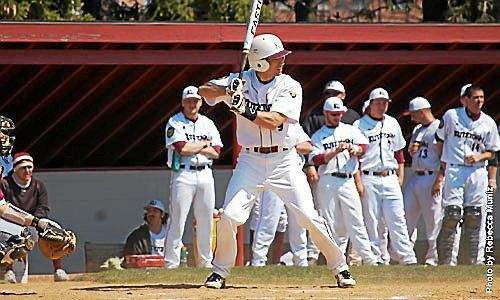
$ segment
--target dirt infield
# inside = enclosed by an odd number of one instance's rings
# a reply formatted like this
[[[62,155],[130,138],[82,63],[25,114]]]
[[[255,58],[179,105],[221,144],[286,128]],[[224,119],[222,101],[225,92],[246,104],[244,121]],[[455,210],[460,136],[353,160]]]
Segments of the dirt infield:
[[[105,272],[96,274],[72,275],[72,281],[55,283],[51,276],[31,276],[28,284],[14,284],[0,283],[0,298],[5,299],[32,299],[36,298],[51,299],[200,299],[496,299],[500,298],[500,280],[493,280],[494,290],[492,294],[485,294],[486,271],[483,267],[435,268],[391,266],[387,267],[363,267],[352,269],[359,283],[358,287],[351,289],[343,289],[337,288],[325,267],[303,269],[279,267],[251,268],[237,268],[228,282],[228,287],[222,291],[205,289],[201,284],[208,271],[204,270],[187,269],[181,270],[134,270]]]

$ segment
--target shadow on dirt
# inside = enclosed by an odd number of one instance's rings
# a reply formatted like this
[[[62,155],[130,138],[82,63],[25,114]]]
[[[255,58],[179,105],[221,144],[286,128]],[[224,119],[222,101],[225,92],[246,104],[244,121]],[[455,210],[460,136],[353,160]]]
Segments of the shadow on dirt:
[[[204,285],[196,284],[146,284],[142,285],[115,285],[97,286],[77,288],[73,288],[72,290],[85,291],[96,291],[105,292],[109,291],[109,292],[122,290],[125,291],[137,290],[148,289],[205,289]],[[225,289],[256,289],[259,287],[253,286],[235,286],[227,285]]]

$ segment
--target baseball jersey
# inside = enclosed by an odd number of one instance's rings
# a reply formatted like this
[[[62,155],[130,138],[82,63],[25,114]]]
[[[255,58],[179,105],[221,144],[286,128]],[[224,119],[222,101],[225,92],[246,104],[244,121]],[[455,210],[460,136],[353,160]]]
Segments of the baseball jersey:
[[[198,119],[194,122],[186,118],[181,111],[170,118],[166,126],[166,146],[168,150],[167,165],[172,168],[173,154],[175,150],[173,144],[177,142],[189,142],[210,141],[213,146],[223,146],[219,132],[212,120],[198,113]],[[196,166],[211,165],[213,160],[202,154],[196,154],[189,156],[181,156],[180,164]]]
[[[310,156],[311,160],[315,155],[323,154],[327,151],[336,149],[341,143],[347,143],[357,145],[368,144],[368,140],[357,127],[340,122],[338,126],[334,128],[327,127],[326,125],[323,126],[312,135],[313,150]],[[329,174],[334,172],[352,174],[358,170],[358,159],[355,157],[351,157],[347,149],[333,157],[326,165],[322,165],[318,167],[319,174]]]
[[[384,118],[381,120],[372,119],[369,115],[365,115],[354,123],[368,139],[369,144],[365,153],[360,159],[360,169],[364,171],[373,171],[373,172],[389,170],[394,170],[398,168],[398,163],[394,156],[394,152],[401,150],[406,146],[406,142],[404,138],[399,124],[396,119],[388,115],[384,114]]]
[[[307,135],[302,127],[299,123],[293,123],[289,125],[289,129],[285,139],[284,147],[288,147],[290,148],[294,147],[299,144],[305,142],[311,142],[311,138]],[[304,166],[305,162],[305,157],[302,155],[297,153],[297,159],[299,167],[301,168]]]
[[[13,169],[13,159],[11,155],[7,156],[0,156],[0,173],[2,178],[6,177],[9,172]]]
[[[445,113],[437,131],[436,136],[443,141],[443,153],[440,159],[448,164],[467,165],[471,166],[473,165],[465,163],[465,156],[481,154],[487,151],[500,151],[500,139],[495,121],[488,115],[482,112],[477,120],[472,120],[467,114],[465,108],[461,107],[460,108],[450,109]],[[473,166],[485,166],[486,161],[478,161]]]
[[[419,143],[419,149],[412,157],[412,170],[439,170],[440,166],[440,158],[437,147],[437,141],[435,135],[439,125],[440,121],[436,119],[432,123],[427,126],[418,125],[414,128],[410,142],[410,145],[416,142]]]
[[[302,88],[300,84],[289,76],[285,74],[278,75],[270,82],[261,82],[254,70],[251,69],[243,73],[243,78],[245,82],[243,89],[244,96],[250,104],[250,107],[258,111],[268,111],[281,113],[288,118],[277,130],[272,130],[261,127],[241,116],[237,114],[237,126],[236,133],[238,143],[244,147],[265,147],[278,145],[283,146],[285,142],[285,138],[289,129],[289,124],[298,122],[300,116],[302,101]],[[212,83],[221,86],[228,86],[232,79],[239,75],[236,73],[231,73],[226,77],[210,81]],[[231,98],[225,97],[224,102],[229,105]]]
[[[164,250],[165,246],[165,242],[167,231],[167,227],[166,225],[162,225],[160,232],[157,234],[151,231],[149,231],[150,235],[151,247],[151,254],[162,255],[160,256],[165,256]]]

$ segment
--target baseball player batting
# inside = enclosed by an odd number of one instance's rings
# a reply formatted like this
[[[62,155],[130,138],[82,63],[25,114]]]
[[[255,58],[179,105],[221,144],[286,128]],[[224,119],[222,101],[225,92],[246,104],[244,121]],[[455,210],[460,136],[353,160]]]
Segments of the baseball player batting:
[[[496,128],[496,123],[490,116],[481,111],[484,101],[484,91],[478,86],[473,85],[467,88],[463,107],[448,110],[443,117],[436,134],[436,138],[442,145],[442,153],[441,160],[445,165],[445,171],[441,170],[433,186],[433,190],[439,189],[444,177],[443,199],[444,214],[438,240],[438,252],[439,264],[450,265],[452,258],[452,251],[458,225],[462,221],[464,234],[469,250],[468,264],[476,264],[478,257],[478,251],[482,213],[482,208],[486,203],[487,176],[486,161],[495,157],[495,151],[500,150],[500,138]]]
[[[437,266],[437,253],[436,242],[439,231],[442,211],[441,204],[441,193],[432,194],[431,190],[439,170],[440,166],[440,154],[435,136],[440,121],[434,118],[429,101],[422,97],[418,97],[410,101],[409,106],[409,111],[412,121],[418,124],[413,130],[411,139],[409,144],[408,151],[412,159],[412,174],[406,183],[403,194],[407,228],[411,238],[421,215],[424,220],[428,244],[428,249],[425,258],[425,264],[433,266]]]
[[[368,139],[368,145],[365,153],[360,159],[360,167],[365,193],[362,201],[364,220],[373,251],[379,261],[384,261],[384,254],[388,247],[384,244],[386,227],[391,240],[391,246],[396,260],[403,264],[416,264],[417,260],[410,241],[406,224],[401,186],[404,174],[404,160],[402,150],[406,144],[399,124],[396,119],[386,114],[390,100],[388,92],[382,88],[376,88],[369,94],[370,106],[370,112],[354,123]]]
[[[242,145],[237,164],[227,190],[224,205],[224,212],[218,225],[217,246],[213,263],[213,272],[207,279],[205,285],[210,288],[221,288],[225,286],[225,280],[234,264],[236,256],[236,228],[247,220],[257,195],[264,190],[272,190],[282,199],[291,215],[296,218],[301,226],[309,230],[314,240],[327,259],[328,266],[336,276],[338,285],[342,287],[353,287],[356,283],[349,272],[343,254],[336,244],[327,227],[324,219],[320,217],[314,209],[311,192],[305,176],[297,167],[297,156],[295,148],[286,146],[285,139],[291,123],[298,123],[302,102],[302,89],[300,84],[289,76],[281,73],[286,57],[290,52],[284,49],[282,42],[277,36],[270,34],[262,34],[254,38],[248,58],[251,69],[244,72],[241,81],[234,72],[227,77],[211,81],[200,87],[200,93],[211,105],[223,100],[236,115],[237,128],[236,133],[238,144]]]
[[[165,242],[165,259],[167,268],[179,268],[182,243],[182,238],[187,216],[192,204],[197,224],[197,238],[198,260],[201,266],[210,268],[213,256],[211,248],[211,231],[213,220],[213,212],[215,205],[215,191],[213,175],[211,169],[213,160],[218,158],[222,145],[219,132],[212,120],[198,113],[202,103],[202,99],[198,92],[198,88],[189,85],[182,92],[182,111],[170,118],[166,127],[166,144],[168,151],[168,166],[172,168],[172,173],[170,187],[171,192],[169,210],[170,214],[167,225],[167,236]]]
[[[368,141],[358,128],[351,125],[340,122],[343,114],[347,109],[340,98],[332,97],[326,100],[323,107],[325,118],[325,124],[313,134],[312,138],[314,149],[310,156],[315,165],[319,166],[320,177],[317,188],[317,202],[322,216],[326,219],[336,238],[348,236],[353,244],[353,248],[366,265],[377,265],[378,261],[372,251],[365,226],[363,220],[361,202],[354,180],[354,173],[358,171],[358,157],[364,154]]]

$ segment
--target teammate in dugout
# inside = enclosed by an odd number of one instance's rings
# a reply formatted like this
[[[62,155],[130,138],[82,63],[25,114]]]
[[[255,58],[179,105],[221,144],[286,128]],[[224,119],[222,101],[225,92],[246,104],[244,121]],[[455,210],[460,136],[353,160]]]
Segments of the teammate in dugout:
[[[442,146],[441,160],[442,164],[439,174],[433,186],[433,191],[437,191],[442,185],[444,178],[443,195],[443,202],[444,212],[441,228],[438,239],[438,254],[439,264],[451,265],[453,246],[455,239],[457,226],[463,221],[464,236],[469,249],[467,263],[476,264],[478,259],[480,232],[483,207],[486,203],[486,193],[488,181],[488,176],[486,168],[486,161],[495,157],[495,151],[500,151],[500,139],[495,121],[488,115],[481,111],[484,104],[484,91],[478,86],[472,85],[466,89],[466,97],[463,102],[464,107],[447,110],[436,133],[436,137]]]
[[[167,233],[167,224],[168,215],[165,210],[165,206],[161,200],[150,200],[144,207],[144,216],[143,218],[145,223],[132,231],[127,237],[123,252],[123,256],[132,255],[140,255],[149,254],[165,256],[165,241]]]
[[[267,254],[273,239],[277,240],[275,251],[279,252],[275,260],[278,263],[282,253],[280,248],[279,239],[284,240],[284,233],[288,227],[288,234],[291,251],[293,255],[292,260],[294,266],[304,267],[308,267],[307,254],[307,237],[306,230],[300,226],[292,214],[289,218],[283,202],[278,195],[270,190],[262,192],[260,199],[257,199],[252,215],[251,226],[255,232],[252,247],[252,266],[264,266],[267,261]],[[312,150],[311,140],[299,123],[292,123],[285,139],[285,144],[290,147],[295,147],[297,154],[297,166],[301,171],[305,161],[301,155],[309,154]]]
[[[211,106],[223,100],[236,115],[237,127],[236,133],[238,143],[242,146],[235,169],[226,192],[224,211],[218,224],[218,233],[213,272],[207,279],[205,285],[210,288],[221,288],[225,286],[225,280],[234,264],[236,256],[236,227],[246,222],[257,195],[263,190],[272,190],[284,201],[290,213],[297,219],[299,224],[309,230],[315,242],[327,259],[328,266],[336,276],[338,285],[342,287],[353,287],[356,283],[349,272],[343,254],[334,241],[324,219],[320,217],[314,209],[311,192],[305,176],[297,167],[295,148],[285,146],[285,139],[291,124],[299,121],[302,102],[302,89],[300,84],[289,76],[282,73],[286,55],[291,52],[284,49],[281,41],[276,35],[264,34],[254,38],[248,57],[251,69],[243,73],[243,82],[233,73],[227,77],[211,81],[200,87],[200,93]]]
[[[409,111],[412,121],[417,124],[412,133],[411,139],[409,144],[408,151],[413,160],[411,166],[412,174],[405,184],[403,195],[406,218],[406,222],[409,236],[412,237],[421,215],[424,220],[428,244],[428,248],[425,258],[425,265],[437,266],[437,249],[436,242],[440,227],[440,221],[442,213],[441,200],[441,193],[432,194],[431,190],[439,170],[440,166],[440,155],[435,137],[435,134],[440,121],[434,118],[431,109],[431,105],[428,100],[422,97],[417,97],[409,102]]]
[[[391,239],[391,248],[394,254],[393,258],[400,263],[408,265],[416,264],[417,260],[410,241],[406,224],[401,186],[404,178],[404,159],[402,150],[406,145],[400,126],[396,119],[386,114],[390,100],[388,92],[382,88],[376,88],[369,95],[370,104],[369,114],[364,115],[360,120],[354,123],[368,139],[369,143],[365,153],[360,159],[361,178],[366,192],[362,200],[364,220],[373,251],[379,261],[381,260],[387,263],[387,259],[384,254],[388,250],[384,238],[386,227]]]
[[[317,202],[321,214],[326,220],[339,244],[338,237],[350,237],[353,249],[366,265],[378,265],[377,257],[373,254],[363,220],[361,202],[354,180],[354,173],[358,172],[358,158],[364,154],[368,141],[358,128],[341,122],[342,116],[347,110],[340,98],[332,97],[326,100],[323,107],[325,116],[325,125],[313,134],[312,138],[314,149],[310,156],[315,165],[319,167],[320,177],[317,188]],[[347,244],[341,249],[346,252]]]
[[[170,215],[167,225],[168,230],[165,245],[166,268],[179,268],[183,236],[186,220],[192,204],[194,208],[194,214],[197,224],[197,243],[200,267],[212,268],[211,230],[213,221],[213,212],[215,205],[215,191],[213,175],[211,168],[214,159],[218,159],[222,146],[220,135],[213,121],[203,115],[199,114],[199,110],[202,104],[202,98],[198,93],[198,88],[189,85],[182,92],[182,111],[170,118],[166,127],[166,146],[168,150],[168,166],[172,168],[169,211]]]

